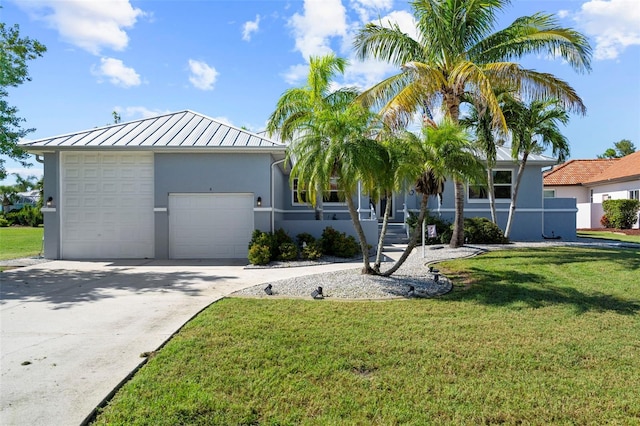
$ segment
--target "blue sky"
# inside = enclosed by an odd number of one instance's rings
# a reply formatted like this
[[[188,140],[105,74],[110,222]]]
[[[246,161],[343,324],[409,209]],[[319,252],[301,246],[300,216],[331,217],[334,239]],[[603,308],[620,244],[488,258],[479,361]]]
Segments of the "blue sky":
[[[31,140],[111,124],[114,109],[126,121],[178,110],[189,109],[229,123],[256,131],[262,130],[279,97],[287,88],[303,85],[309,56],[332,52],[352,60],[342,84],[366,88],[397,71],[388,64],[356,61],[351,47],[352,36],[366,21],[392,19],[409,33],[412,25],[409,2],[396,0],[335,0],[249,1],[199,0],[183,1],[161,0],[4,0],[0,12],[0,19],[8,25],[19,24],[21,35],[36,39],[46,45],[48,50],[43,57],[29,62],[31,81],[9,91],[10,102],[36,131],[27,136]],[[563,26],[573,27],[588,36],[594,50],[591,73],[580,75],[559,60],[542,57],[528,57],[522,63],[529,68],[552,73],[568,81],[579,93],[588,109],[586,117],[573,115],[563,131],[571,143],[571,159],[594,158],[619,139],[629,139],[640,149],[640,8],[637,0],[558,0],[550,1],[516,0],[499,16],[498,29],[506,26],[517,17],[541,11],[556,14]],[[40,163],[26,170],[8,159],[7,170],[23,175],[42,175]]]

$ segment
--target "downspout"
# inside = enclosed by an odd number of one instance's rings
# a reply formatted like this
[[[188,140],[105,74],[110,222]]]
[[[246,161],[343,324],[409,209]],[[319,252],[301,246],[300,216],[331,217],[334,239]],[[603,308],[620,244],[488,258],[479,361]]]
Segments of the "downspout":
[[[270,178],[271,182],[271,207],[270,205],[271,211],[271,233],[273,234],[275,231],[275,209],[274,205],[275,201],[275,181],[274,166],[285,162],[287,158],[275,161],[271,165],[271,174]]]

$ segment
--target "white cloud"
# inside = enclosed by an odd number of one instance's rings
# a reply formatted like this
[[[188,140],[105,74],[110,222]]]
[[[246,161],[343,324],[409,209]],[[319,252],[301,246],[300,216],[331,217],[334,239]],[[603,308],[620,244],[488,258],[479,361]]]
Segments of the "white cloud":
[[[289,21],[289,24],[293,29],[295,40],[295,49],[301,52],[302,56],[306,61],[311,56],[318,56],[326,54],[332,51],[329,45],[329,37],[345,36],[347,32],[346,11],[340,0],[304,0],[304,15],[294,14]]]
[[[596,42],[594,56],[595,60],[615,59],[628,47],[640,45],[640,9],[636,1],[624,0],[592,0],[584,3],[574,19],[585,33],[593,38]]]
[[[351,0],[351,8],[356,11],[360,18],[361,22],[368,22],[371,18],[372,15],[380,13],[391,9],[393,5],[393,0]]]
[[[570,11],[566,10],[560,10],[557,12],[557,16],[562,19],[565,18],[570,15]]]
[[[299,64],[290,66],[286,73],[283,76],[285,80],[288,84],[294,85],[298,85],[306,80],[309,70],[309,64]]]
[[[17,4],[29,13],[35,19],[41,20],[57,31],[64,40],[93,54],[97,55],[105,48],[120,51],[127,47],[129,38],[125,30],[133,27],[138,18],[146,14],[140,9],[134,8],[128,0],[103,0],[99,1],[77,0],[33,0],[20,2]]]
[[[255,21],[248,21],[244,23],[243,28],[243,34],[242,39],[245,41],[250,41],[252,33],[259,31],[260,15],[256,15],[256,17]]]
[[[114,85],[126,88],[140,85],[141,81],[140,77],[133,68],[126,67],[122,61],[114,58],[101,58],[101,63],[99,67],[92,67],[92,74],[100,78],[106,78]]]
[[[219,74],[215,69],[203,61],[200,61],[189,59],[188,63],[190,72],[189,80],[192,84],[195,87],[202,90],[212,90]]]

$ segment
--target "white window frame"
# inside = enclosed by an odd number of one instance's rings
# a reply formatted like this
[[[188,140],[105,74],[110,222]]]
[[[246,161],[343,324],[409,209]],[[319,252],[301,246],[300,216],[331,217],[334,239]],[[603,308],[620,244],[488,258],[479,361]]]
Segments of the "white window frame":
[[[546,198],[556,198],[556,190],[554,189],[543,189],[543,197]],[[547,195],[548,194],[550,195]]]
[[[510,203],[513,191],[514,179],[514,169],[491,169],[494,174],[494,180],[495,178],[495,173],[502,172],[511,172],[511,182],[508,184],[504,183],[500,183],[496,184],[494,181],[494,194],[496,187],[509,187],[509,198],[497,198],[496,196],[495,203]],[[466,190],[467,203],[485,203],[489,202],[488,193],[486,198],[471,198],[469,192],[472,187],[481,187],[481,185],[472,185],[468,184]]]
[[[334,199],[339,199],[338,191],[340,192],[337,185],[337,178],[331,178],[331,182],[330,184],[331,188],[328,192],[329,196],[327,197],[326,192],[323,198],[323,205],[346,205],[346,202],[334,201],[329,201],[330,197],[334,194]],[[300,201],[300,191],[298,191],[297,186],[298,179],[297,178],[293,180],[292,189],[292,196],[291,201],[293,206],[308,205],[310,204],[305,201]],[[306,200],[306,191],[301,191],[302,195],[303,193]],[[298,201],[295,199],[298,198]]]
[[[629,190],[628,197],[629,195],[629,199],[631,199],[640,200],[640,189],[635,189],[637,190]]]

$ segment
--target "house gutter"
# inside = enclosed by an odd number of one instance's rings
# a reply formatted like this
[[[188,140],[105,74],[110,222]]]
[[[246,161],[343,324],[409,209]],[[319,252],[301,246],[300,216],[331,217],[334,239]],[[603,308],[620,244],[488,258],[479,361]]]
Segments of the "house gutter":
[[[271,207],[270,205],[271,211],[271,232],[274,233],[275,231],[275,205],[274,207],[275,199],[275,193],[274,195],[275,190],[274,167],[277,165],[285,162],[287,158],[283,158],[285,159],[274,161],[271,165],[271,174],[270,178],[271,182],[271,201],[270,199]]]

